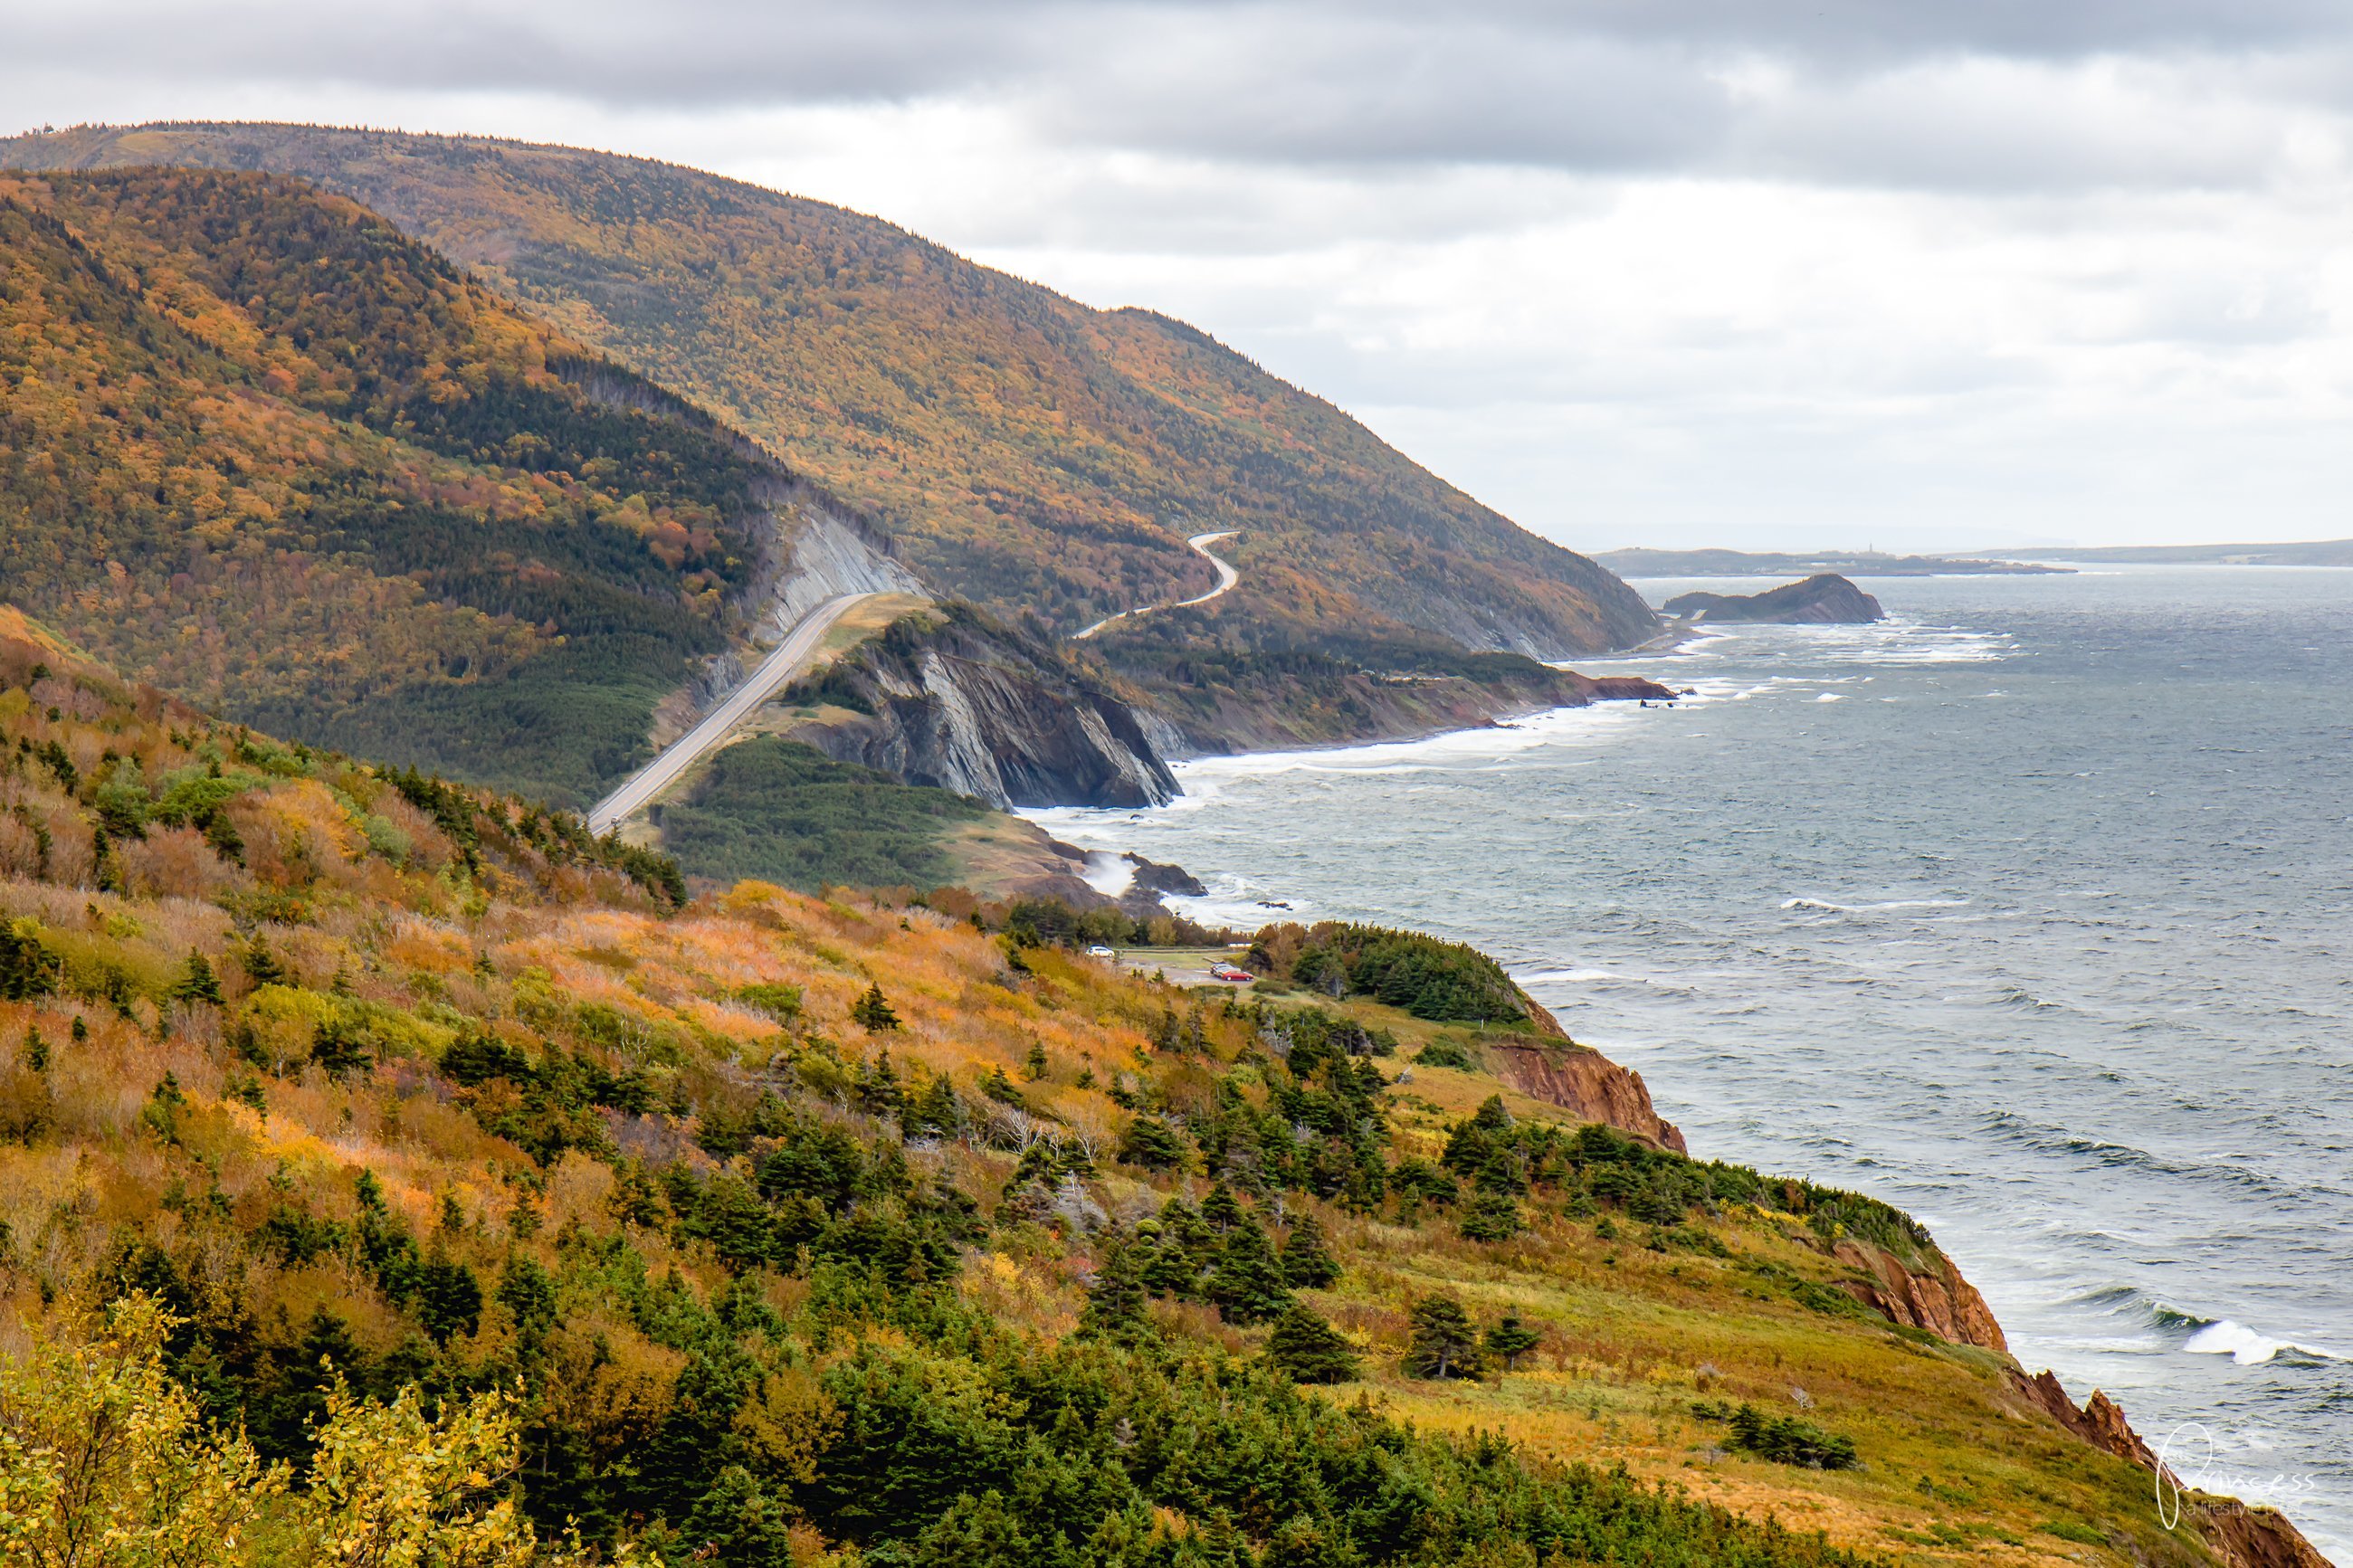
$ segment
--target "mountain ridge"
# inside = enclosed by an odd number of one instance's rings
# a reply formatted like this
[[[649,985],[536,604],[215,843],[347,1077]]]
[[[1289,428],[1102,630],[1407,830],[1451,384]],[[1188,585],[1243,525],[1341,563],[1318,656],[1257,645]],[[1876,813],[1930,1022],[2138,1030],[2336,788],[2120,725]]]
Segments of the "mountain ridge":
[[[1162,679],[1171,656],[1211,652],[1276,659],[1344,640],[1377,649],[1361,666],[1400,669],[1470,649],[1554,659],[1630,646],[1656,633],[1650,608],[1604,568],[1522,530],[1394,450],[1334,405],[1274,377],[1200,330],[1140,307],[1102,312],[963,258],[881,219],[649,160],[478,138],[221,124],[76,131],[0,142],[0,163],[73,167],[142,163],[253,167],[302,176],[377,210],[565,332],[699,402],[882,523],[931,588],[1064,636],[1119,610],[1189,596],[1211,585],[1208,566],[1184,546],[1187,532],[1226,528],[1242,585],[1213,605],[1113,629],[1098,641],[1103,658],[1145,687]]]

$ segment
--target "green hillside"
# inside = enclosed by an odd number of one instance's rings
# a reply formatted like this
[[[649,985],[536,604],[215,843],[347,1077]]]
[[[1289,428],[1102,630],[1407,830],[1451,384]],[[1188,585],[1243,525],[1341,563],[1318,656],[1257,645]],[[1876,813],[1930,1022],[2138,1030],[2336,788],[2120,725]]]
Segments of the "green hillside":
[[[532,1563],[572,1523],[587,1551],[725,1568],[1520,1568],[1584,1563],[1746,1568],[1885,1562],[2189,1568],[2219,1561],[2203,1536],[2156,1521],[2145,1471],[2072,1436],[1998,1352],[1882,1314],[1893,1279],[1955,1278],[1926,1230],[1880,1202],[1666,1151],[1515,1089],[1478,1060],[1579,1052],[1483,957],[1405,932],[1335,926],[1261,933],[1299,990],[1187,992],[1082,956],[1091,920],[1053,906],[805,896],[754,882],[681,907],[660,862],[586,839],[574,818],[274,741],[122,682],[0,606],[0,1560],[120,1564]],[[2274,1520],[2196,1507],[2184,1521]]]
[[[1098,311],[955,255],[875,218],[670,165],[596,153],[500,142],[280,126],[192,126],[67,132],[0,143],[0,163],[57,168],[164,162],[298,174],[376,209],[570,334],[699,401],[881,520],[934,586],[1067,634],[1116,611],[1206,591],[1210,569],[1182,544],[1187,533],[1227,528],[1243,584],[1216,607],[1210,641],[1289,654],[1345,634],[1351,660],[1404,667],[1434,645],[1565,657],[1640,642],[1656,625],[1638,596],[1590,561],[1535,538],[1412,463],[1332,405],[1283,383],[1189,326],[1142,310]],[[1200,637],[1175,617],[1121,630],[1105,651]]]
[[[649,716],[696,657],[722,646],[730,595],[749,580],[768,515],[754,498],[787,477],[703,416],[517,313],[435,255],[347,202],[267,175],[145,172],[0,183],[0,582],[16,601],[121,669],[274,731],[578,804],[643,755]]]

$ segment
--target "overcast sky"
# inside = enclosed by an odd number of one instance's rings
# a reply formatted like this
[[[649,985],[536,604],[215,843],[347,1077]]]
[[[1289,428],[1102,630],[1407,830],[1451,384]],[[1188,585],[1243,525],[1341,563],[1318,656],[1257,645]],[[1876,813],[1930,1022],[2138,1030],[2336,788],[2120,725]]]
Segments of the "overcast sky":
[[[0,0],[0,117],[16,127],[174,117],[311,120],[547,139],[664,157],[866,210],[1097,305],[1144,304],[1183,317],[1355,413],[1417,458],[1532,527],[1585,550],[1628,544],[1957,548],[2013,543],[2243,541],[2353,536],[2353,6],[2341,0],[1461,0],[1107,5],[1023,0],[869,0],[824,7],[767,0],[409,0],[396,6],[299,0]]]

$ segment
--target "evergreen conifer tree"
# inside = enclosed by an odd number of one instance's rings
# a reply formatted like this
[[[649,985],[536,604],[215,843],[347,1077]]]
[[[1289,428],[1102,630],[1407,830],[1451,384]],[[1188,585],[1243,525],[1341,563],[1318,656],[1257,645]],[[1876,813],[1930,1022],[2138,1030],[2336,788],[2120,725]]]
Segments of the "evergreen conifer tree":
[[[1433,1295],[1415,1300],[1409,1311],[1410,1337],[1404,1367],[1409,1376],[1429,1379],[1477,1379],[1484,1369],[1476,1331],[1460,1302],[1450,1297]]]
[[[1189,1298],[1200,1279],[1200,1267],[1186,1250],[1183,1237],[1156,1220],[1149,1220],[1136,1227],[1136,1254],[1145,1287],[1155,1295],[1174,1295],[1177,1301]]]
[[[1464,1207],[1460,1222],[1460,1231],[1464,1238],[1478,1241],[1496,1241],[1507,1239],[1523,1229],[1522,1215],[1515,1201],[1508,1194],[1483,1190],[1475,1194]]]
[[[1268,1342],[1268,1355],[1292,1381],[1303,1384],[1329,1384],[1353,1380],[1359,1374],[1359,1360],[1347,1342],[1330,1323],[1296,1301],[1278,1320]]]
[[[339,1017],[315,1024],[311,1049],[311,1059],[331,1075],[339,1076],[360,1069],[367,1065],[370,1057],[366,1043],[358,1031]]]
[[[242,965],[254,986],[287,983],[290,978],[290,972],[270,948],[264,937],[257,933],[246,946],[241,955]]]
[[[851,1007],[851,1018],[868,1030],[879,1032],[897,1029],[900,1026],[900,1020],[877,984],[870,984],[868,989]]]
[[[1145,1275],[1145,1258],[1141,1248],[1125,1237],[1112,1239],[1087,1292],[1087,1300],[1082,1318],[1082,1332],[1088,1337],[1130,1343],[1150,1332],[1145,1313],[1148,1294]]]
[[[1312,1214],[1303,1215],[1285,1241],[1282,1252],[1282,1271],[1287,1283],[1296,1289],[1324,1289],[1337,1281],[1341,1268],[1329,1252],[1324,1230]]]
[[[1485,1336],[1485,1349],[1491,1353],[1501,1358],[1507,1372],[1515,1370],[1517,1359],[1535,1348],[1541,1342],[1541,1334],[1528,1327],[1516,1315],[1505,1315]]]
[[[963,1105],[947,1074],[934,1074],[908,1105],[903,1121],[910,1136],[927,1132],[945,1136],[960,1135],[967,1123]]]
[[[905,1097],[887,1050],[881,1052],[876,1064],[870,1070],[861,1064],[858,1086],[860,1107],[871,1114],[886,1117],[897,1117],[905,1104]]]
[[[223,1000],[223,994],[217,978],[211,965],[201,952],[191,949],[182,973],[171,990],[170,995],[176,1000],[220,1005]]]
[[[1124,1131],[1116,1156],[1125,1162],[1153,1169],[1183,1169],[1187,1163],[1187,1152],[1180,1137],[1167,1123],[1154,1115],[1137,1115]]]
[[[1240,1205],[1223,1181],[1214,1184],[1200,1210],[1200,1217],[1216,1232],[1222,1235],[1230,1231],[1244,1219],[1245,1215]]]
[[[23,1001],[51,990],[61,970],[61,961],[40,942],[36,923],[26,918],[0,927],[0,1000]]]
[[[1208,1293],[1227,1321],[1245,1325],[1263,1321],[1282,1312],[1292,1302],[1277,1257],[1262,1227],[1246,1214],[1226,1236],[1223,1249],[1208,1280]]]

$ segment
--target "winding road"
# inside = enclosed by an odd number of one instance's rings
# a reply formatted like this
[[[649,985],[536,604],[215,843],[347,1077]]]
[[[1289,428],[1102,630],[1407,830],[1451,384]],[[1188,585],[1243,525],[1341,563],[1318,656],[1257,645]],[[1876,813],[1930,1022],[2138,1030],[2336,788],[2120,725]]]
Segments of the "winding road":
[[[1201,605],[1219,597],[1234,587],[1239,579],[1238,569],[1206,548],[1209,543],[1237,535],[1239,529],[1191,535],[1187,542],[1189,547],[1212,563],[1219,575],[1216,587],[1204,595],[1176,602],[1138,607],[1114,614],[1074,634],[1071,640],[1086,640],[1106,627],[1124,619],[1145,616],[1162,609],[1187,607]]]
[[[880,595],[864,593],[839,596],[818,605],[795,626],[776,649],[703,719],[591,810],[586,822],[592,834],[602,836],[645,806],[801,670],[832,626],[855,605]]]

